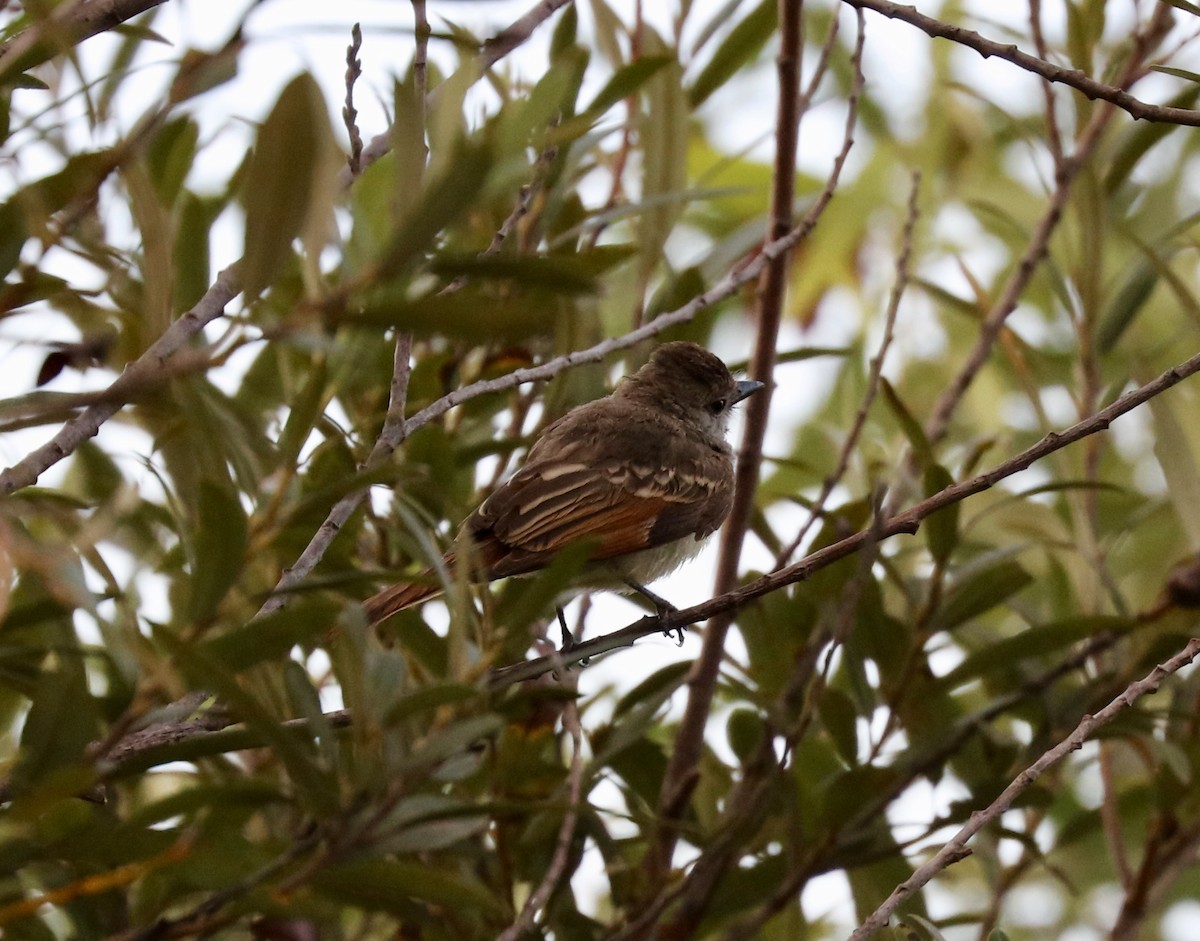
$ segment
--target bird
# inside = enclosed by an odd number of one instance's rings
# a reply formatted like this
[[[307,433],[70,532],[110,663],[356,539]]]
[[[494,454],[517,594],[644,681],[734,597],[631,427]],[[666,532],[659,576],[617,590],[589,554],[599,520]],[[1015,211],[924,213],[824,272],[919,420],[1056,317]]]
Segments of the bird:
[[[577,586],[641,593],[653,603],[660,616],[674,607],[645,587],[695,556],[730,513],[734,488],[734,455],[726,438],[732,409],[765,385],[760,380],[736,379],[721,359],[697,343],[678,341],[661,344],[638,371],[624,378],[609,395],[578,406],[548,426],[530,448],[521,467],[485,499],[464,521],[453,546],[443,558],[446,571],[453,572],[460,559],[467,559],[471,581],[482,582],[539,572],[568,546],[586,543],[588,553]],[[429,570],[412,581],[390,585],[362,603],[367,622],[374,627],[396,613],[439,595],[444,589]],[[560,609],[565,648],[572,642]]]

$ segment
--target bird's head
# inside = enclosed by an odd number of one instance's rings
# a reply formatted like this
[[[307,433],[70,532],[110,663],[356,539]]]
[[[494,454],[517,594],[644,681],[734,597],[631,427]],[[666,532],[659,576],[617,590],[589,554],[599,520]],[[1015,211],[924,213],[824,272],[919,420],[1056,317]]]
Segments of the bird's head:
[[[762,381],[735,379],[721,359],[697,344],[683,341],[665,343],[656,349],[648,362],[618,388],[617,394],[639,399],[694,423],[716,438],[724,439],[733,406],[763,387]]]

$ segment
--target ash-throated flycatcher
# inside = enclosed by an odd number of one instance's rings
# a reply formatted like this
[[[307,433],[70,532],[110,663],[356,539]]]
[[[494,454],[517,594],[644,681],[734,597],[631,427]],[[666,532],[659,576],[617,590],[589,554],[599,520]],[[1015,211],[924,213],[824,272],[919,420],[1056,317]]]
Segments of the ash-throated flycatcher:
[[[580,584],[644,593],[661,609],[666,604],[644,588],[698,553],[703,541],[720,527],[731,507],[734,484],[734,460],[726,435],[732,407],[764,386],[761,381],[735,380],[719,357],[692,342],[672,342],[660,346],[638,372],[624,379],[610,396],[577,407],[547,427],[530,450],[522,467],[493,493],[463,523],[456,548],[445,554],[446,568],[452,570],[458,558],[468,558],[473,580],[486,581],[540,571],[567,545],[585,542],[592,547]],[[425,579],[390,586],[363,603],[368,621],[375,625],[395,613],[441,593],[442,587]]]

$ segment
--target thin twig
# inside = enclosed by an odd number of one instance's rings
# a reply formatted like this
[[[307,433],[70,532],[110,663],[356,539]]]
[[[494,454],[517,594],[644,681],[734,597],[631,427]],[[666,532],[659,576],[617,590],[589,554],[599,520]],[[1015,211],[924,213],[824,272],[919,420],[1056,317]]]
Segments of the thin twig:
[[[486,71],[518,47],[527,41],[536,29],[560,8],[565,6],[572,0],[540,0],[537,4],[507,27],[484,42],[479,58],[481,70]]]
[[[1143,696],[1157,691],[1166,678],[1193,661],[1200,652],[1200,638],[1193,638],[1180,652],[1156,667],[1146,677],[1131,684],[1111,702],[1096,714],[1084,716],[1070,735],[1043,755],[1013,780],[1005,790],[984,810],[972,813],[968,822],[933,857],[893,891],[891,895],[850,935],[848,941],[865,941],[886,925],[891,915],[899,905],[943,870],[971,854],[966,843],[982,828],[997,819],[1048,769],[1082,746],[1095,730],[1105,725]]]
[[[414,90],[421,113],[421,128],[425,128],[425,114],[427,91],[427,73],[428,47],[431,30],[427,15],[426,0],[410,0],[414,15],[414,30],[415,46],[413,64]]]
[[[975,31],[944,22],[921,13],[913,6],[889,2],[885,0],[841,0],[846,4],[858,9],[876,12],[888,18],[906,22],[933,38],[944,38],[977,52],[984,58],[996,57],[1010,62],[1051,82],[1073,87],[1090,100],[1104,100],[1138,119],[1188,126],[1200,126],[1200,111],[1145,103],[1129,93],[1121,85],[1107,85],[1090,78],[1082,70],[1062,68],[1019,50],[1015,44],[1003,44],[985,38]]]
[[[1061,131],[1056,113],[1054,92],[1051,82],[1043,76],[1041,82],[1043,93],[1047,134],[1046,138],[1056,171],[1061,167],[1064,155]],[[1048,62],[1048,50],[1042,27],[1041,0],[1029,0],[1030,9],[1029,13],[1030,27],[1038,58]]]
[[[346,59],[347,67],[345,75],[346,96],[342,114],[349,138],[350,151],[347,157],[349,172],[356,177],[360,173],[363,144],[361,133],[357,125],[358,112],[354,105],[353,93],[355,84],[362,74],[362,64],[358,56],[362,43],[361,24],[356,22],[352,28],[352,40],[346,51]]]

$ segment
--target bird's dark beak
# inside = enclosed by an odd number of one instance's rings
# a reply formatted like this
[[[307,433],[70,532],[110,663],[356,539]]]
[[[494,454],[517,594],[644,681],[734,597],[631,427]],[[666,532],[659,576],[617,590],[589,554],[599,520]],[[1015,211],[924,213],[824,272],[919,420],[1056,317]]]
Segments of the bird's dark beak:
[[[734,396],[731,404],[736,404],[764,387],[764,383],[756,380],[741,380],[736,383]]]

